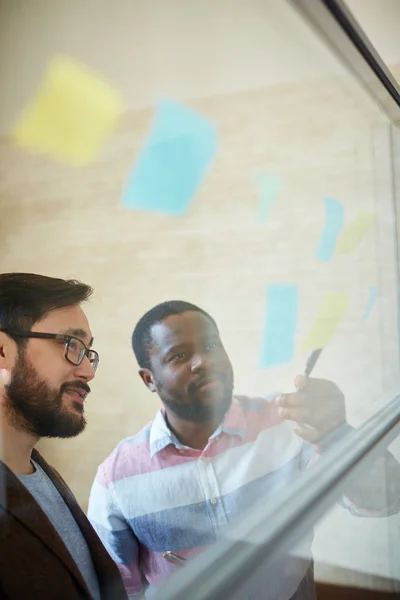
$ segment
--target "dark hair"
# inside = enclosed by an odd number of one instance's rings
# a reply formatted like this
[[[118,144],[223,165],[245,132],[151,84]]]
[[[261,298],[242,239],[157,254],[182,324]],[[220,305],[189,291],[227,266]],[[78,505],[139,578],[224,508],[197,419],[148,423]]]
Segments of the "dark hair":
[[[149,352],[153,344],[151,330],[154,325],[162,321],[169,316],[174,315],[179,315],[188,311],[193,311],[201,313],[209,319],[214,325],[218,331],[217,325],[213,318],[205,311],[199,307],[188,302],[177,300],[172,300],[161,303],[151,309],[143,315],[136,325],[132,335],[132,346],[137,362],[141,368],[150,368],[150,361]]]
[[[93,291],[91,287],[76,280],[66,280],[59,278],[54,278],[36,274],[24,273],[6,273],[0,275],[0,327],[17,332],[30,331],[33,325],[51,311],[57,309],[77,305],[88,299]]]

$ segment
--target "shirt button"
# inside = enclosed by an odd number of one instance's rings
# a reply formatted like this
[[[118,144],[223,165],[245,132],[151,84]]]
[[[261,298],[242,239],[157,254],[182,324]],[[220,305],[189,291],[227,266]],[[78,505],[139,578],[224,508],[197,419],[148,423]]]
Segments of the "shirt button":
[[[211,498],[210,501],[211,504],[215,505],[217,503],[217,499],[215,498]]]

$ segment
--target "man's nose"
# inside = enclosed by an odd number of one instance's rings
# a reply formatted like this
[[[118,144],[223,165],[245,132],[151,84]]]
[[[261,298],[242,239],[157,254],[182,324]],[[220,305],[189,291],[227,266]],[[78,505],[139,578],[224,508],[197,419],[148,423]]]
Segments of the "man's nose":
[[[209,358],[202,353],[197,353],[193,355],[191,363],[191,370],[194,372],[201,370],[203,370],[209,368],[210,364]]]
[[[87,382],[93,379],[95,375],[95,372],[92,365],[89,360],[87,356],[85,356],[81,364],[76,366],[75,373],[77,378]]]

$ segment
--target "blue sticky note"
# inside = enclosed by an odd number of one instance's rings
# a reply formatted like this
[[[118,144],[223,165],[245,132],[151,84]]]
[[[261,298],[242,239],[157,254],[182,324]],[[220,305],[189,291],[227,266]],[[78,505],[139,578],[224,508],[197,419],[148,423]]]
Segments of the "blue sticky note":
[[[275,202],[277,196],[282,188],[283,180],[281,176],[276,174],[260,173],[253,177],[260,189],[260,204],[257,219],[258,222],[265,222],[271,209]]]
[[[328,262],[332,260],[337,242],[344,223],[344,208],[342,204],[331,198],[324,198],[325,210],[325,222],[323,230],[320,237],[316,255],[316,259],[320,261]]]
[[[217,148],[217,130],[210,121],[195,111],[173,101],[163,101],[158,104],[154,122],[145,144],[140,153],[123,195],[123,202],[127,207],[141,210],[165,213],[182,216],[188,209],[189,205],[202,181],[209,166],[216,154]]]
[[[295,335],[298,316],[298,286],[290,284],[272,284],[267,286],[266,303],[266,316],[264,326],[264,332],[261,353],[261,368],[265,368],[276,365],[287,363],[293,358],[295,346]]]
[[[377,299],[378,294],[378,290],[377,286],[370,286],[369,289],[369,296],[366,308],[365,309],[363,316],[363,320],[366,320],[369,315],[370,314]]]

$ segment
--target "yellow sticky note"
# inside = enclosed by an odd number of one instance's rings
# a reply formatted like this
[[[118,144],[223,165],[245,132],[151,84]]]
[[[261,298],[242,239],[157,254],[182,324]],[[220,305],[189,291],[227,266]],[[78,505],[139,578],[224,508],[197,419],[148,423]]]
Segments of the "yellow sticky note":
[[[123,111],[123,100],[121,95],[104,80],[85,66],[70,57],[58,56],[52,59],[41,84],[34,98],[21,115],[11,133],[12,140],[19,146],[39,152],[48,153],[62,161],[77,166],[83,166],[92,162],[99,154],[103,145],[111,133]]]
[[[316,349],[325,347],[328,342],[333,335],[348,308],[350,298],[349,294],[326,294],[316,318],[309,332],[303,342],[302,347],[303,351],[310,351]]]
[[[335,254],[345,254],[350,253],[355,250],[355,249],[365,234],[372,226],[376,217],[374,213],[365,211],[361,211],[355,220],[343,229],[342,233],[339,238],[335,251]]]

